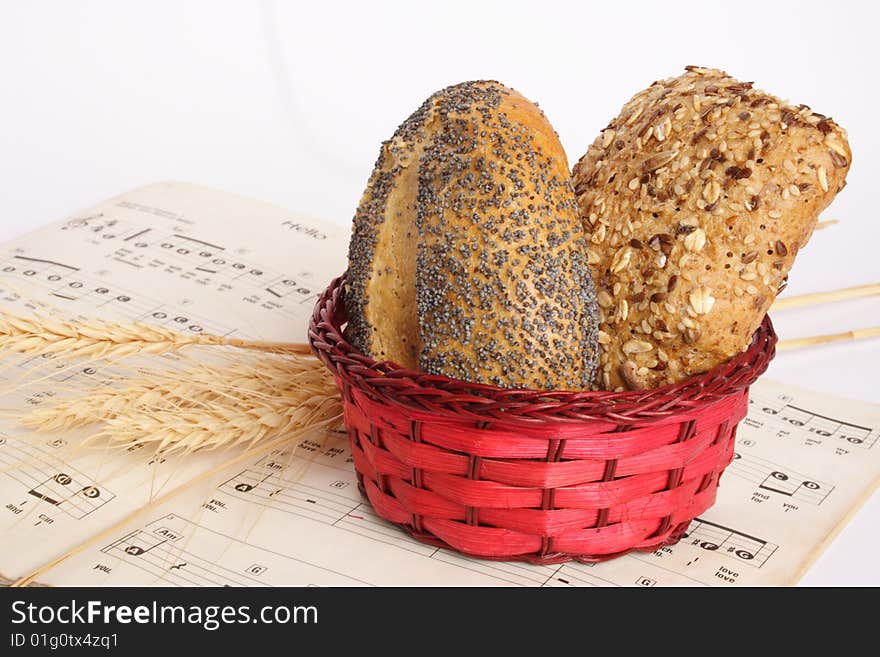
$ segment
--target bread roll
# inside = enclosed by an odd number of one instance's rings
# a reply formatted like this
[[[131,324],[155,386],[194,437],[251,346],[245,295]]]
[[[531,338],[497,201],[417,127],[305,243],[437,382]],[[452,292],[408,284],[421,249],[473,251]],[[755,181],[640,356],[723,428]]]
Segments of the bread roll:
[[[589,387],[597,365],[597,309],[585,241],[570,180],[566,156],[553,129],[539,109],[520,94],[494,81],[457,84],[433,95],[385,142],[354,219],[345,296],[349,322],[346,335],[355,348],[375,359],[471,382],[541,389],[583,389]]]
[[[751,337],[786,280],[797,253],[807,243],[820,213],[843,187],[852,156],[844,132],[836,123],[802,105],[794,107],[718,70],[689,67],[684,75],[655,83],[628,102],[574,167],[573,176],[584,227],[591,239],[591,261],[600,307],[600,385],[606,389],[657,387],[711,369],[747,347]]]

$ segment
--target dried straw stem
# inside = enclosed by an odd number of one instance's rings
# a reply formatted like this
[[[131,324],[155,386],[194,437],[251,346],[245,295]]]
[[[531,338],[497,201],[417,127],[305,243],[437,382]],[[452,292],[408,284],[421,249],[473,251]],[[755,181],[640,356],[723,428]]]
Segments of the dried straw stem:
[[[780,341],[777,345],[777,350],[789,350],[821,344],[842,341],[849,341],[869,338],[874,337],[880,337],[880,327],[869,327],[871,328],[857,329],[839,333],[807,337]]]
[[[772,306],[772,310],[781,310],[819,304],[836,302],[871,296],[880,295],[880,284],[870,284],[824,292],[812,293],[791,297],[776,300]]]

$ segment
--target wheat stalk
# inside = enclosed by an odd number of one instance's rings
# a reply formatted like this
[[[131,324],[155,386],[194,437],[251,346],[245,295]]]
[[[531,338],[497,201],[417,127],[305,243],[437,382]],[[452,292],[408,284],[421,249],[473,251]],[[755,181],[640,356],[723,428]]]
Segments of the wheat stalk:
[[[49,355],[71,361],[120,361],[133,356],[155,356],[180,352],[190,347],[221,347],[211,352],[212,365],[184,359],[182,366],[153,369],[139,367],[130,375],[119,376],[102,386],[78,390],[75,395],[45,402],[27,413],[17,409],[12,414],[21,425],[41,431],[62,431],[98,424],[97,431],[81,443],[123,447],[151,445],[164,454],[253,444],[271,437],[304,428],[341,412],[341,404],[330,375],[304,343],[256,341],[205,334],[186,335],[158,326],[136,322],[124,323],[92,319],[76,322],[53,315],[25,317],[0,308],[0,347],[32,357]],[[26,376],[16,387],[44,380]]]
[[[263,352],[307,355],[310,351],[308,345],[302,343],[257,341],[206,334],[187,335],[158,326],[138,322],[122,323],[92,319],[82,322],[42,317],[26,317],[0,309],[0,346],[16,352],[35,356],[50,354],[72,358],[87,358],[99,360],[115,360],[138,354],[160,354],[174,352],[197,345],[222,346]]]
[[[84,394],[42,404],[19,419],[25,426],[47,431],[71,429],[106,420],[136,409],[150,409],[167,410],[210,406],[218,402],[239,405],[247,400],[294,404],[315,395],[330,395],[334,393],[332,377],[316,360],[298,356],[283,358],[248,358],[220,366],[197,363],[189,367],[165,370],[139,370],[138,374],[94,389]]]
[[[126,447],[150,443],[165,454],[175,451],[190,451],[255,443],[271,435],[292,430],[341,412],[341,403],[330,375],[316,359],[297,355],[281,356],[262,355],[217,365],[199,363],[173,370],[141,371],[135,378],[125,379],[118,385],[102,386],[81,395],[45,403],[18,418],[19,424],[42,431],[66,430],[99,423],[102,428],[83,442]]]
[[[190,453],[198,450],[215,449],[227,449],[241,445],[251,446],[268,438],[305,428],[341,413],[341,404],[335,398],[325,398],[283,410],[269,405],[261,406],[255,405],[247,409],[218,406],[211,409],[180,411],[153,410],[118,416],[107,421],[102,430],[86,439],[85,443],[93,442],[110,443],[126,448],[133,445],[151,444],[162,456],[177,452]]]

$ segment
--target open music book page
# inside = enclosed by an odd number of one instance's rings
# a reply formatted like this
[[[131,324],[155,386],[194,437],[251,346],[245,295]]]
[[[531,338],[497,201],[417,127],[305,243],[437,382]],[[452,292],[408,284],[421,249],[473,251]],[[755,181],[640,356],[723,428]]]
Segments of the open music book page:
[[[12,579],[31,574],[44,563],[87,541],[89,545],[40,575],[38,581],[52,585],[177,585],[188,586],[357,585],[508,585],[541,586],[786,585],[796,581],[880,481],[880,406],[834,398],[763,380],[753,386],[748,418],[739,426],[735,458],[722,477],[717,504],[692,524],[680,544],[595,565],[538,566],[474,559],[417,542],[376,516],[358,490],[345,435],[318,429],[296,449],[280,449],[223,467],[236,453],[196,455],[182,462],[152,463],[136,454],[87,454],[72,460],[53,461],[55,441],[75,442],[76,436],[32,434],[4,425],[6,442],[0,446],[0,572]],[[44,292],[64,295],[57,306],[85,315],[104,314],[147,321],[176,322],[181,328],[280,340],[301,340],[316,293],[344,268],[347,231],[225,194],[176,183],[139,189],[0,249],[0,282],[42,281]],[[217,467],[217,472],[120,528],[106,531],[155,495]],[[85,386],[93,375],[64,372]],[[20,302],[12,295],[3,304]]]
[[[180,183],[159,183],[129,192],[0,246],[0,306],[26,316],[35,303],[48,303],[63,316],[144,322],[170,327],[187,335],[201,332],[263,340],[306,341],[307,322],[317,297],[331,278],[344,271],[347,230],[239,196]],[[118,451],[75,449],[77,442],[95,430],[48,434],[22,430],[10,417],[0,419],[0,572],[9,581],[27,574],[192,477],[229,458],[229,453],[192,454],[183,459],[157,456],[153,449]],[[100,384],[112,371],[99,365],[62,363],[50,358],[25,358],[5,351],[0,369],[0,387],[9,388],[25,373],[41,382],[6,396],[0,403],[7,409],[28,409],[55,395]]]

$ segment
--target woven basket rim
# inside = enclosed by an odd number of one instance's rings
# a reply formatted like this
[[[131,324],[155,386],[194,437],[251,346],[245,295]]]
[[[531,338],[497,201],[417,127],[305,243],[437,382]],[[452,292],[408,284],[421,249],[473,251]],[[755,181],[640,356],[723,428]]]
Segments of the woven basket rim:
[[[309,324],[308,339],[313,352],[335,375],[374,399],[408,409],[422,417],[427,414],[434,420],[447,419],[458,422],[468,418],[477,422],[502,422],[513,425],[553,422],[613,422],[622,426],[677,420],[683,415],[748,388],[765,371],[775,354],[777,338],[769,316],[765,316],[746,350],[708,372],[690,377],[682,382],[648,390],[615,392],[601,391],[550,391],[506,388],[469,382],[407,369],[388,361],[378,362],[360,353],[343,337],[342,328],[346,322],[344,294],[347,272],[332,280],[317,301]]]

